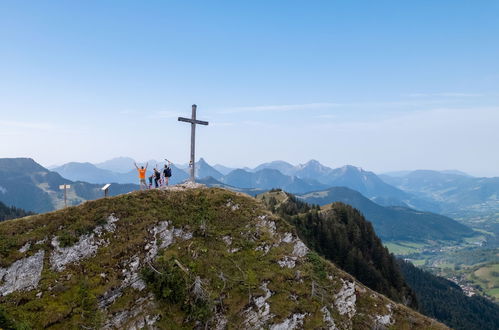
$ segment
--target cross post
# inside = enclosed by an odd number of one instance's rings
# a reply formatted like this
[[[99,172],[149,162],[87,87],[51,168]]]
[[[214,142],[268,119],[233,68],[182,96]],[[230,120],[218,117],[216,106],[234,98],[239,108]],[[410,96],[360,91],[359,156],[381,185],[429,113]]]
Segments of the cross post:
[[[190,167],[191,165],[190,174],[190,178],[191,182],[195,183],[195,132],[196,124],[204,125],[208,125],[208,122],[204,121],[201,121],[196,119],[196,115],[197,105],[193,104],[195,105],[192,105],[192,113],[191,118],[178,117],[178,121],[181,121],[186,122],[191,124],[191,139],[190,162]]]

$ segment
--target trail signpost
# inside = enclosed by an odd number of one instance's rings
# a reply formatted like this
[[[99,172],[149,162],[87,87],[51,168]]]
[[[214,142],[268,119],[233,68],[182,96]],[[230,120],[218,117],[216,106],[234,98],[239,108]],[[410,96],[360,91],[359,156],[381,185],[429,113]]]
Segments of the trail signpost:
[[[194,103],[194,105],[192,105],[192,114],[191,118],[187,118],[181,117],[178,118],[178,121],[186,122],[191,124],[191,140],[190,165],[191,168],[190,173],[190,178],[191,182],[195,183],[195,132],[196,126],[197,124],[202,125],[208,125],[208,121],[201,121],[196,119],[196,113],[197,107]]]
[[[101,189],[104,193],[104,197],[107,197],[109,192],[109,187],[112,185],[110,184],[106,184],[106,185],[101,188]]]
[[[60,185],[59,188],[60,190],[64,190],[64,202],[66,208],[67,206],[67,189],[70,189],[70,185],[69,185],[63,184],[65,185]]]

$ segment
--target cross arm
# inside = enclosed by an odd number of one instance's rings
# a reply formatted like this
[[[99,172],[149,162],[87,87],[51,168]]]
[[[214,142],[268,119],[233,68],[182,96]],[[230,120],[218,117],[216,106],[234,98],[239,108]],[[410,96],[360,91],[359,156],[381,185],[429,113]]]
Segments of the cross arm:
[[[206,121],[194,120],[189,118],[179,117],[178,116],[178,121],[187,122],[193,124],[207,125],[210,124]]]

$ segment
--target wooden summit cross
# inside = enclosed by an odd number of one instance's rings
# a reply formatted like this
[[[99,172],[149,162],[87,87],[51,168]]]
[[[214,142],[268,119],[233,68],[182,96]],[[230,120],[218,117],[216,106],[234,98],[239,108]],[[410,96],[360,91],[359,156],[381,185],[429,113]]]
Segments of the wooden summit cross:
[[[195,132],[196,124],[204,125],[208,125],[208,121],[201,121],[196,119],[196,111],[197,107],[194,103],[194,105],[192,105],[192,117],[190,118],[178,117],[178,121],[182,121],[184,122],[191,123],[191,144],[190,161],[191,171],[190,170],[191,177],[190,179],[194,184],[195,180]]]

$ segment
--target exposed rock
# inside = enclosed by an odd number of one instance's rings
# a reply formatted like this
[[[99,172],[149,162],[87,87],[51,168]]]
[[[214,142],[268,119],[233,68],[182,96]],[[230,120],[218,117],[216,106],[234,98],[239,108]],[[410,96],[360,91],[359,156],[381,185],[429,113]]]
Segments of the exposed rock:
[[[116,229],[116,222],[120,219],[114,216],[116,215],[112,214],[107,218],[107,223],[101,226],[97,226],[94,230],[94,234],[95,232],[99,237],[104,232],[114,232]]]
[[[127,329],[131,330],[146,329],[144,328],[150,329],[154,329],[158,328],[153,325],[160,319],[160,315],[151,316],[147,315],[144,317],[138,318],[138,319],[127,327]]]
[[[54,250],[50,256],[50,262],[53,269],[57,271],[61,271],[64,270],[66,265],[80,260],[80,259],[88,257],[94,255],[98,248],[101,243],[102,245],[102,240],[96,240],[93,233],[89,235],[84,235],[80,237],[79,241],[74,245],[69,247],[61,248],[57,237],[53,238],[51,243],[54,248]]]
[[[285,267],[290,268],[294,268],[299,258],[306,256],[309,250],[303,242],[298,238],[293,238],[292,233],[286,233],[284,237],[280,242],[292,243],[294,239],[294,243],[292,256],[286,256],[278,261],[277,261],[279,265],[283,268]]]
[[[26,244],[22,246],[19,250],[19,252],[24,253],[28,251],[29,250],[31,246],[31,242],[27,242]]]
[[[95,254],[99,246],[110,244],[107,240],[95,238],[95,234],[99,237],[105,232],[113,232],[116,228],[115,222],[120,220],[113,215],[110,215],[107,220],[106,224],[95,228],[91,234],[84,235],[80,237],[78,242],[72,246],[61,248],[58,237],[54,237],[51,242],[52,246],[54,247],[54,251],[51,253],[50,260],[51,265],[54,270],[59,271],[64,270],[66,265],[80,260],[86,258]]]
[[[163,187],[158,188],[158,189],[168,191],[181,191],[191,189],[206,188],[206,185],[197,183],[194,183],[189,181],[187,182],[175,185]]]
[[[146,249],[149,250],[147,254],[147,260],[152,260],[157,255],[159,248],[165,248],[173,243],[173,230],[168,229],[169,224],[167,220],[160,222],[150,230],[154,237],[153,241],[146,244]],[[161,241],[158,245],[158,239]]]
[[[356,300],[355,287],[355,283],[341,279],[343,285],[339,292],[334,296],[334,304],[338,311],[341,316],[347,314],[350,319],[355,315],[356,311]]]
[[[275,324],[270,327],[271,330],[292,330],[298,328],[302,328],[303,326],[303,319],[305,318],[306,314],[295,313],[291,317],[286,319],[282,322],[278,324]]]
[[[105,292],[103,296],[99,298],[98,303],[99,309],[103,309],[110,305],[120,297],[121,297],[122,293],[123,290],[121,286],[117,288],[106,292]]]
[[[291,243],[293,239],[293,237],[292,233],[288,232],[287,231],[284,235],[284,236],[281,240],[281,242],[287,243]]]
[[[214,329],[217,330],[223,330],[227,329],[227,325],[228,321],[226,317],[225,316],[221,314],[217,314],[215,317],[215,319],[216,323]]]
[[[276,233],[276,225],[275,221],[271,220],[267,220],[268,216],[266,215],[260,215],[262,216],[258,216],[258,220],[256,224],[256,227],[259,229],[266,229],[273,237]]]
[[[264,254],[265,255],[270,251],[271,245],[267,244],[262,244],[264,245],[261,245],[255,248],[255,251],[262,251]]]
[[[281,268],[286,268],[284,267],[290,268],[294,268],[296,265],[296,258],[292,257],[285,256],[283,259],[277,261]]]
[[[159,249],[166,248],[173,244],[175,240],[187,240],[193,237],[192,233],[185,231],[180,228],[169,228],[169,221],[161,221],[149,230],[149,231],[154,237],[152,241],[146,243],[144,248],[147,252],[146,256],[142,259],[139,255],[135,255],[122,264],[123,267],[122,272],[123,280],[120,286],[105,293],[99,300],[99,307],[103,309],[112,304],[115,300],[121,296],[124,288],[131,287],[140,291],[144,290],[146,285],[140,277],[139,274],[139,269],[144,266],[145,263],[149,263],[157,256]],[[120,318],[119,313],[114,317]]]
[[[187,240],[192,238],[193,234],[184,230],[180,228],[169,228],[169,221],[161,221],[155,226],[150,230],[154,237],[153,241],[147,243],[145,249],[148,250],[146,260],[151,261],[157,254],[159,250],[167,247],[174,243],[174,239],[176,238],[179,240]]]
[[[230,246],[232,243],[232,237],[228,235],[224,236],[223,235],[222,239],[227,246]]]
[[[149,296],[138,299],[135,303],[133,309],[121,311],[109,317],[106,323],[102,328],[105,329],[141,329],[146,327],[147,324],[149,330],[159,320],[159,316],[152,316],[144,315],[144,311],[150,309],[154,304],[151,299],[153,295],[149,295]]]
[[[43,267],[43,261],[45,253],[44,250],[40,250],[35,255],[15,261],[9,268],[0,268],[0,296],[5,296],[15,291],[24,290],[30,290],[36,288],[40,280]]]
[[[325,305],[321,310],[321,311],[323,314],[323,319],[324,323],[327,327],[328,330],[338,330],[333,318],[332,317],[330,312]]]
[[[39,245],[44,244],[47,242],[48,238],[46,236],[45,238],[36,242],[35,245]]]
[[[192,238],[193,236],[193,234],[189,232],[183,231],[185,230],[178,228],[180,229],[174,229],[173,234],[175,238],[179,238],[181,240],[188,240]]]
[[[265,293],[266,295],[251,299],[254,305],[243,312],[247,317],[244,323],[247,328],[256,329],[262,328],[268,321],[274,317],[274,315],[270,313],[270,306],[267,300],[272,296],[272,292],[267,288],[268,282],[264,282],[260,287]]]
[[[123,269],[124,275],[124,279],[122,283],[122,288],[130,286],[140,291],[142,291],[146,286],[140,277],[138,273],[141,264],[139,256],[134,256],[131,260],[126,263],[129,269]]]
[[[309,251],[309,250],[306,246],[301,240],[297,239],[295,242],[294,248],[293,251],[293,255],[297,257],[304,257]]]
[[[391,304],[387,304],[386,306],[388,310],[388,314],[382,315],[375,315],[375,324],[374,329],[381,330],[386,329],[393,325],[394,321],[392,318],[393,315],[392,310],[392,306]]]
[[[229,199],[226,204],[226,207],[230,208],[233,211],[235,211],[239,209],[240,208],[239,204],[235,204],[231,199]]]

